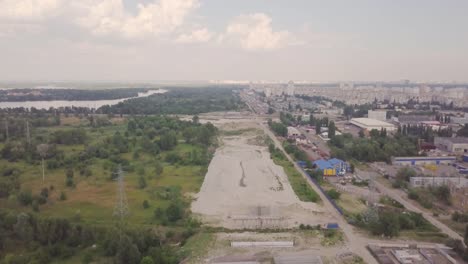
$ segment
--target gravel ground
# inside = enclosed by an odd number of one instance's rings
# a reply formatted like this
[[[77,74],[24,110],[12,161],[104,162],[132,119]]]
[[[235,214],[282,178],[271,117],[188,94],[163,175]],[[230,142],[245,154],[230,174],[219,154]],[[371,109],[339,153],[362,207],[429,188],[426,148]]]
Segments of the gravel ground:
[[[200,192],[196,195],[196,199],[192,204],[192,211],[201,217],[204,222],[216,226],[221,226],[234,229],[245,228],[255,229],[260,228],[285,228],[296,227],[300,224],[307,224],[314,225],[328,223],[330,219],[319,204],[302,202],[298,199],[293,190],[282,167],[277,165],[271,160],[267,147],[252,144],[252,139],[258,138],[260,130],[254,130],[260,128],[254,122],[228,123],[221,122],[221,130],[238,130],[248,128],[254,129],[240,135],[222,137],[222,145],[216,152],[210,164]]]

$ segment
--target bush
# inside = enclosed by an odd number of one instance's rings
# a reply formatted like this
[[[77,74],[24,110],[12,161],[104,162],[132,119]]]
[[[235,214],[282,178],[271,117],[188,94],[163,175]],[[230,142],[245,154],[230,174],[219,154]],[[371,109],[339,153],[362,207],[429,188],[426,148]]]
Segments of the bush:
[[[39,212],[39,202],[36,200],[35,199],[32,203],[32,208],[35,212]]]
[[[419,197],[418,193],[414,190],[410,190],[408,193],[408,198],[414,200],[418,200],[419,198]]]
[[[22,205],[26,206],[31,204],[33,200],[31,191],[21,191],[18,195],[18,200]]]
[[[332,190],[327,191],[327,195],[333,200],[338,200],[340,197],[341,195],[342,194],[334,189],[330,189]]]
[[[149,256],[147,256],[143,258],[142,259],[140,263],[141,264],[154,264],[154,263],[153,259]]]
[[[94,257],[92,252],[89,250],[87,250],[83,255],[81,261],[84,264],[88,264],[92,262],[93,262]]]
[[[184,214],[184,210],[180,203],[176,202],[172,202],[168,207],[166,210],[166,214],[168,221],[173,222],[175,222],[183,218]]]
[[[63,201],[67,199],[66,193],[63,191],[62,191],[59,198],[62,202]]]
[[[141,190],[142,189],[146,188],[147,184],[146,180],[144,176],[141,176],[139,177],[138,186]]]
[[[148,209],[150,206],[148,201],[146,200],[144,200],[142,204],[142,205],[144,209]]]
[[[74,183],[73,178],[67,178],[66,181],[66,186],[69,187],[74,187]]]

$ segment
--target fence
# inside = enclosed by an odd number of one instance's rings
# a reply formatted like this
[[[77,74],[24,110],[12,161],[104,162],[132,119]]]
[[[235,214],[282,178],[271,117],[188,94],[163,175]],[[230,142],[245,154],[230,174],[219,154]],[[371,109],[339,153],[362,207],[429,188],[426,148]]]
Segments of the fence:
[[[308,173],[304,170],[303,166],[300,165],[303,163],[298,162],[297,163],[301,169],[312,181],[320,190],[333,206],[342,216],[344,214],[342,210],[336,203],[333,199],[331,199],[327,193],[316,180],[315,178],[311,177],[309,173]]]

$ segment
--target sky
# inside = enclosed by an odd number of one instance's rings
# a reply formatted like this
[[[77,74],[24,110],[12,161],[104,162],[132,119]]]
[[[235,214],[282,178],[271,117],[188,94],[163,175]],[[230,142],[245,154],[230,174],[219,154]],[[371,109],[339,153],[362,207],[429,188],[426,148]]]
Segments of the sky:
[[[396,81],[400,80],[458,82],[468,81],[468,1],[464,0],[329,0],[325,1],[303,0],[72,0],[0,0],[0,80],[7,81],[47,80],[52,81],[153,81],[164,80],[185,81],[216,80],[285,81],[289,80],[321,82],[332,81]]]

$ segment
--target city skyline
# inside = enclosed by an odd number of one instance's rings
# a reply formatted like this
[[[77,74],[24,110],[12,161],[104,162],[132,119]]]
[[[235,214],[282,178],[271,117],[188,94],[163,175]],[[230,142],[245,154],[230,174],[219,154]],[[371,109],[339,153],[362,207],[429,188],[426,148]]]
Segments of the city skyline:
[[[370,1],[349,2],[337,1],[294,1],[286,3],[279,1],[254,1],[174,0],[109,0],[69,2],[62,0],[0,0],[0,55],[3,59],[0,65],[0,80],[15,81],[45,80],[86,81],[156,81],[165,80],[182,81],[235,80],[272,81],[301,80],[313,82],[348,81],[395,81],[408,79],[423,82],[466,82],[468,66],[468,38],[465,32],[468,19],[463,12],[468,6],[466,1],[396,1],[381,3]]]

